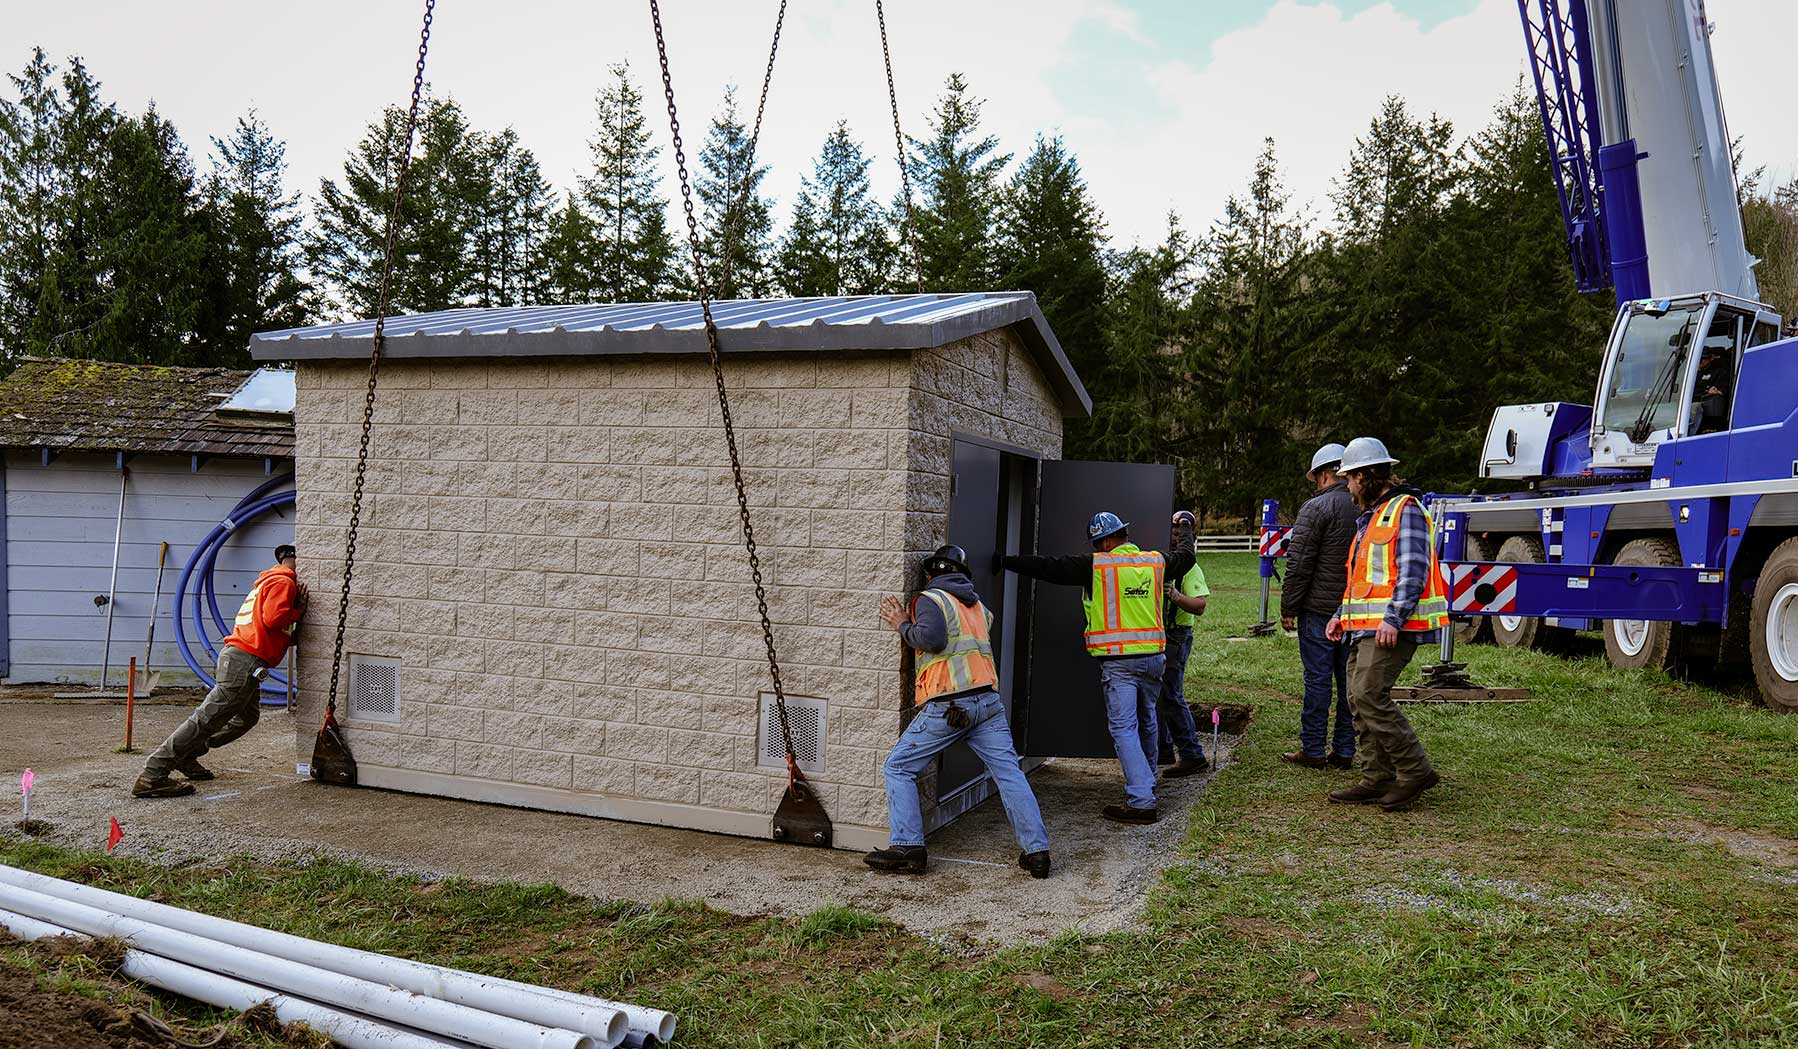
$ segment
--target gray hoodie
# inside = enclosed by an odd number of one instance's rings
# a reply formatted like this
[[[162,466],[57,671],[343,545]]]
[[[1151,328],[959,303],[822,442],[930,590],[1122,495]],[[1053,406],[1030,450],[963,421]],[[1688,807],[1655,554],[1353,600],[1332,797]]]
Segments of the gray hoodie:
[[[914,649],[925,652],[942,652],[947,644],[947,626],[940,608],[931,600],[914,601],[913,609],[914,621],[900,625],[901,638]],[[979,597],[970,579],[963,573],[949,573],[931,578],[927,588],[942,591],[954,597],[965,606],[972,607],[979,603]]]

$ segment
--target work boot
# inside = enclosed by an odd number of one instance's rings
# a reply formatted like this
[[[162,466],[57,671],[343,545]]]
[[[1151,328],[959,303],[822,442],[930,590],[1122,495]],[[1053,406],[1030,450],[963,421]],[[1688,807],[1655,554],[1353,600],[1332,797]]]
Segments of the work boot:
[[[1319,769],[1325,768],[1328,763],[1326,759],[1308,754],[1301,750],[1283,753],[1280,758],[1286,762],[1308,768]]]
[[[927,851],[924,845],[889,846],[869,853],[864,857],[864,862],[877,871],[917,874],[925,873],[927,868]]]
[[[1201,754],[1193,757],[1181,756],[1179,760],[1163,771],[1163,776],[1171,778],[1178,778],[1190,776],[1206,771],[1210,766],[1206,758]]]
[[[1048,879],[1051,869],[1051,857],[1048,851],[1022,853],[1019,858],[1019,866],[1030,873],[1033,878],[1040,879]]]
[[[1327,768],[1344,770],[1353,768],[1353,754],[1348,755],[1337,753],[1330,756],[1326,761]]]
[[[203,766],[194,758],[188,758],[174,766],[174,771],[181,773],[185,778],[191,781],[209,781],[215,779],[215,774]]]
[[[1421,794],[1439,783],[1441,777],[1432,769],[1424,776],[1414,780],[1398,784],[1378,799],[1378,803],[1383,810],[1389,812],[1402,810],[1415,801]]]
[[[1389,789],[1387,785],[1371,785],[1364,782],[1350,787],[1330,792],[1327,797],[1330,802],[1341,804],[1372,804],[1380,802]]]
[[[133,798],[159,798],[185,796],[195,793],[195,787],[190,783],[179,782],[167,777],[155,778],[146,773],[138,777],[131,791]]]
[[[1157,822],[1159,817],[1158,808],[1140,808],[1127,805],[1111,805],[1104,808],[1102,814],[1104,818],[1121,823],[1135,825],[1148,825]]]

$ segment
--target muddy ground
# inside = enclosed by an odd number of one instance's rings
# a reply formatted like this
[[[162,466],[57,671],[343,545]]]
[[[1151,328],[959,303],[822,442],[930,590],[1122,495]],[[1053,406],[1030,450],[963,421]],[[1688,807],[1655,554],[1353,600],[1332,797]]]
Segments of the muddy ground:
[[[117,704],[22,699],[0,693],[0,782],[13,784],[4,805],[16,805],[17,776],[28,765],[38,774],[31,815],[49,824],[33,836],[58,844],[103,848],[110,817],[117,817],[126,835],[117,853],[173,865],[245,855],[265,860],[296,861],[320,854],[359,860],[379,868],[423,876],[554,883],[572,892],[604,899],[696,899],[732,913],[801,915],[833,902],[873,912],[935,939],[980,947],[1046,941],[1066,931],[1104,932],[1136,923],[1149,887],[1178,854],[1188,807],[1210,780],[1209,774],[1163,784],[1161,823],[1151,827],[1125,827],[1099,819],[1098,810],[1122,797],[1116,762],[1057,760],[1032,775],[1052,841],[1056,870],[1048,881],[1033,880],[1015,866],[1018,850],[996,797],[931,839],[931,875],[915,878],[872,874],[854,853],[392,792],[327,787],[295,777],[290,714],[271,708],[251,735],[205,759],[219,777],[186,799],[138,800],[127,795],[146,749],[154,746],[186,715],[193,698],[183,696],[139,706],[134,734],[140,754],[114,753],[123,735],[123,710]]]

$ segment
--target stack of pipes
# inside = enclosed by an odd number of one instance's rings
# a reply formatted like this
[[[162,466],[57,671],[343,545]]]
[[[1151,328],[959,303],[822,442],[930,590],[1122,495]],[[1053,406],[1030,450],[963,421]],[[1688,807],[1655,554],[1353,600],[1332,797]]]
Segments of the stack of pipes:
[[[673,1039],[676,1020],[671,1013],[319,942],[0,865],[0,927],[25,940],[74,935],[119,937],[129,945],[122,972],[131,979],[219,1007],[243,1010],[267,1001],[283,1023],[302,1021],[349,1049],[604,1049],[614,1046],[654,1047]]]

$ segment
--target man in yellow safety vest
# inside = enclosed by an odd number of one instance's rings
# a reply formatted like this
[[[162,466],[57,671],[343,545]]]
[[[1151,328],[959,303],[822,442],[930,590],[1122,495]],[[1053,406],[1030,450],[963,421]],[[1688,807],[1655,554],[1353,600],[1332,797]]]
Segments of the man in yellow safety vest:
[[[1435,644],[1448,618],[1448,603],[1436,553],[1432,522],[1421,501],[1421,492],[1393,475],[1396,462],[1379,439],[1363,436],[1347,444],[1340,463],[1352,497],[1362,510],[1347,566],[1347,583],[1338,613],[1325,628],[1330,641],[1349,640],[1348,697],[1359,739],[1356,762],[1363,778],[1357,785],[1329,793],[1329,801],[1345,804],[1376,804],[1388,812],[1405,808],[1440,781],[1408,720],[1390,696],[1390,690],[1420,644]]]
[[[1191,532],[1179,536],[1172,556],[1142,550],[1130,541],[1127,523],[1109,511],[1095,513],[1087,527],[1093,553],[1058,557],[1004,556],[1002,567],[1045,582],[1082,587],[1086,619],[1085,640],[1088,653],[1098,660],[1109,729],[1125,780],[1126,804],[1105,806],[1104,818],[1128,824],[1152,824],[1159,818],[1154,781],[1160,739],[1157,712],[1165,666],[1166,635],[1163,604],[1166,580],[1182,580],[1196,561]]]
[[[958,546],[943,546],[923,563],[925,586],[907,608],[895,595],[882,598],[880,616],[915,652],[914,702],[918,708],[888,757],[884,770],[889,810],[889,846],[866,855],[865,863],[879,871],[925,873],[927,859],[917,777],[944,750],[964,739],[992,776],[1022,851],[1018,863],[1036,879],[1050,874],[1049,842],[1038,805],[1015,750],[1007,711],[997,687],[997,672],[989,632],[992,618],[969,579],[965,552]]]

